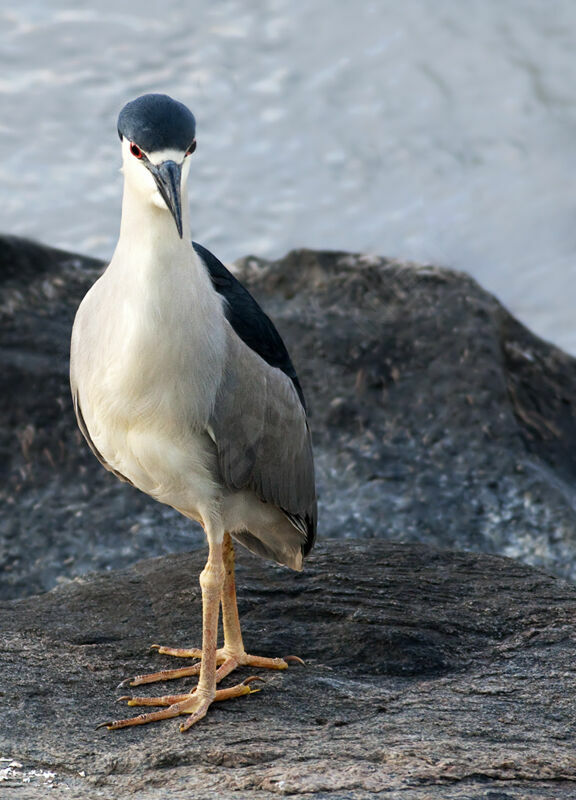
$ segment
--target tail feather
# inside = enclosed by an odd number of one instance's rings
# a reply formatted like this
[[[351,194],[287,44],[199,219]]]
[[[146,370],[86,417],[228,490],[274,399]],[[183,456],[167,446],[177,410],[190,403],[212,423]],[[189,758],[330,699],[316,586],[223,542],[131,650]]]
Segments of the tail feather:
[[[301,540],[294,544],[284,541],[273,541],[265,542],[247,530],[231,532],[232,537],[249,550],[258,556],[273,560],[280,564],[284,565],[298,571],[302,571],[303,558],[301,544]]]

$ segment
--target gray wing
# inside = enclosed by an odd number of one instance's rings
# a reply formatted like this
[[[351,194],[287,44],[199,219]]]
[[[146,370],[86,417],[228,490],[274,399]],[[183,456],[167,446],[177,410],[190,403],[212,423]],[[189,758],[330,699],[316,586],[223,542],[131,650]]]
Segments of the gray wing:
[[[312,547],[316,529],[316,499],[311,441],[306,414],[293,383],[283,371],[268,364],[248,347],[231,331],[228,340],[228,354],[226,366],[210,423],[216,445],[220,470],[226,485],[234,489],[252,488],[260,499],[281,509],[293,525],[304,534],[302,551],[305,556]]]

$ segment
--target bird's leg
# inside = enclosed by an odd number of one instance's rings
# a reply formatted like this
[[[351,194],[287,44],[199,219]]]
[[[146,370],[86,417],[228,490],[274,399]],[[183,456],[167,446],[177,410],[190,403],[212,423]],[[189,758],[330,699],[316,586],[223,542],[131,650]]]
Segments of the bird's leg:
[[[283,658],[272,658],[253,656],[246,653],[244,648],[237,606],[235,579],[235,565],[234,548],[231,535],[225,532],[222,547],[222,555],[224,574],[221,597],[224,638],[224,646],[216,651],[216,659],[219,666],[216,675],[218,683],[238,666],[249,666],[281,670],[287,668],[289,661],[304,663],[296,656],[287,656]],[[136,686],[159,681],[191,676],[200,674],[201,662],[196,662],[193,666],[159,671],[154,673],[139,675],[125,681],[122,685]],[[189,649],[152,645],[159,653],[184,658],[202,659],[202,650],[197,648]]]
[[[235,581],[235,561],[234,548],[231,536],[226,532],[223,543],[223,561],[225,574],[222,590],[222,617],[224,636],[224,647],[219,652],[226,658],[218,670],[219,680],[238,666],[248,666],[281,670],[287,668],[288,664],[284,658],[269,658],[250,655],[245,651],[242,636],[237,604]],[[289,656],[288,660],[302,661],[296,657]]]
[[[216,690],[217,650],[217,636],[220,600],[224,579],[223,551],[222,540],[208,535],[209,547],[208,561],[200,576],[203,610],[203,624],[202,659],[200,667],[198,685],[187,695],[167,696],[156,698],[121,698],[128,700],[128,705],[159,705],[168,707],[149,713],[141,714],[133,718],[119,720],[104,724],[109,730],[137,725],[186,714],[191,716],[179,727],[183,731],[204,717],[212,702],[251,693],[256,690],[246,682],[224,690]]]
[[[287,668],[290,660],[303,663],[297,656],[288,656],[284,658],[274,658],[255,656],[246,653],[243,642],[237,604],[235,581],[235,556],[231,534],[225,533],[223,543],[223,554],[224,576],[221,597],[224,638],[224,646],[217,650],[217,660],[220,665],[217,671],[217,681],[221,680],[239,666],[249,666],[281,670]],[[201,658],[202,652],[197,649],[185,649],[165,647],[158,647],[160,653],[176,656]],[[167,671],[161,674],[170,677],[179,677],[183,674],[198,674],[194,670],[199,671],[199,663],[192,667]],[[161,673],[148,676],[139,676],[132,681],[131,686],[137,681],[147,682]]]

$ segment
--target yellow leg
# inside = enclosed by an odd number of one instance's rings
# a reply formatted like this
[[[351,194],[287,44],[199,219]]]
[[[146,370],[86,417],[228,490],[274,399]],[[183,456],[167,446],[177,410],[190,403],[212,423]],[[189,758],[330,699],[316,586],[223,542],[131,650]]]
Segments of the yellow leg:
[[[133,718],[119,720],[103,724],[110,730],[148,723],[185,714],[190,716],[180,727],[181,731],[187,730],[190,726],[204,717],[210,705],[217,698],[217,637],[220,600],[224,581],[223,549],[221,541],[214,541],[209,535],[209,554],[207,564],[200,576],[200,583],[202,591],[203,623],[203,637],[198,685],[187,695],[157,698],[147,698],[143,704],[168,705],[158,711],[141,714]],[[219,699],[227,699],[256,691],[246,682],[221,691]],[[142,698],[130,698],[129,705],[137,705]],[[166,700],[176,700],[167,704]]]
[[[235,582],[235,569],[234,548],[231,536],[226,532],[222,545],[222,559],[224,574],[221,592],[222,617],[224,636],[224,646],[216,651],[216,661],[220,666],[216,672],[217,683],[239,666],[247,666],[280,670],[287,669],[289,661],[303,664],[303,660],[296,656],[287,656],[283,658],[270,658],[251,655],[245,652],[237,606]],[[197,675],[201,672],[201,663],[196,663],[191,666],[167,670],[136,676],[123,682],[119,686],[136,686],[166,680]],[[188,649],[152,645],[159,653],[182,658],[202,659],[202,650],[197,648]]]
[[[218,671],[223,676],[229,673],[238,666],[248,666],[281,670],[285,669],[289,666],[285,658],[269,658],[250,655],[246,653],[243,642],[237,604],[235,581],[235,559],[233,542],[230,534],[225,534],[223,545],[223,561],[225,573],[222,591],[222,617],[224,636],[224,646],[220,652],[224,659],[222,665]],[[302,661],[296,657],[288,657],[289,660]]]

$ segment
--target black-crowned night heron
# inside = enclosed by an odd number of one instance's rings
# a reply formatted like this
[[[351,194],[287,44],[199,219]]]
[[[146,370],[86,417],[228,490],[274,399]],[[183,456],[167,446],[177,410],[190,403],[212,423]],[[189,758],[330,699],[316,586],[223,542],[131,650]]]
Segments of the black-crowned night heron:
[[[202,650],[159,647],[160,652],[202,659],[191,667],[135,677],[131,686],[198,673],[198,686],[187,694],[150,698],[128,697],[129,705],[164,705],[160,710],[105,724],[112,729],[187,714],[182,731],[203,717],[213,701],[251,693],[250,679],[230,688],[217,690],[217,683],[239,665],[284,669],[287,660],[247,655],[244,648],[236,604],[232,537],[256,553],[298,570],[312,546],[316,527],[316,504],[311,444],[302,392],[289,355],[275,327],[248,292],[207,249],[191,242],[186,182],[195,145],[195,118],[185,106],[164,95],[147,94],[125,105],[117,124],[122,145],[124,190],[119,241],[109,266],[83,299],[75,318],[71,348],[71,387],[78,424],[95,455],[110,472],[204,526],[209,548],[207,563],[200,576],[203,608]],[[216,647],[220,604],[224,637],[223,648]]]

